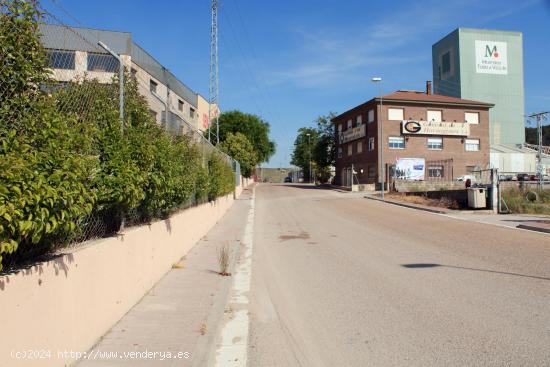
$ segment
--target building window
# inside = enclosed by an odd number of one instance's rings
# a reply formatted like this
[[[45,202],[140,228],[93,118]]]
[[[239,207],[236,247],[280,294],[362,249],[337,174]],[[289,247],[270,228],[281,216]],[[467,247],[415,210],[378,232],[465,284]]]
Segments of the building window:
[[[429,150],[442,150],[443,148],[443,139],[441,138],[428,138],[427,141],[427,146]]]
[[[87,58],[87,70],[90,71],[109,72],[113,73],[119,70],[119,63],[117,59],[113,56],[109,54],[88,53]]]
[[[356,125],[357,127],[361,126],[362,122],[362,115],[358,115],[356,119]]]
[[[470,124],[478,124],[479,122],[479,113],[465,112],[465,121]]]
[[[404,137],[389,137],[388,140],[388,145],[390,149],[404,149],[405,147]]]
[[[444,166],[440,165],[435,165],[431,166],[428,166],[428,177],[431,178],[443,178],[444,176]]]
[[[342,147],[339,147],[338,150],[338,158],[342,158]]]
[[[442,111],[438,110],[428,110],[427,113],[427,121],[432,122],[441,122],[442,120]]]
[[[131,68],[131,77],[135,78],[133,79],[137,78],[137,69],[133,68]]]
[[[50,67],[55,69],[59,69],[74,70],[75,68],[75,51],[55,50],[48,50],[47,54],[49,59]]]
[[[341,133],[342,131],[343,124],[342,126],[342,124],[338,124],[338,133]]]
[[[360,142],[357,142],[357,151],[358,155],[360,153],[362,153],[362,141],[358,141]]]
[[[158,83],[151,79],[150,80],[150,92],[154,93],[158,93],[157,92]]]
[[[156,122],[158,114],[158,113],[152,109],[149,109],[149,112],[150,116],[154,118]]]
[[[373,151],[374,149],[375,140],[374,137],[370,137],[368,141],[368,149],[369,151]]]
[[[368,123],[370,123],[374,122],[374,109],[370,109],[368,112]]]
[[[465,150],[468,151],[479,151],[480,149],[480,140],[478,139],[466,139],[465,142]]]
[[[404,110],[401,108],[389,108],[388,111],[388,120],[401,121],[404,119]]]
[[[350,142],[350,144],[348,144],[347,151],[347,155],[350,156],[353,154],[353,146]]]
[[[184,102],[182,100],[178,100],[178,110],[182,112],[183,112],[184,106]]]
[[[349,119],[347,122],[347,129],[351,129],[352,127],[352,119]]]
[[[476,166],[466,166],[466,172],[469,174],[471,174],[478,170],[478,167]]]
[[[189,113],[191,118],[194,118],[195,116],[195,109],[191,107],[190,106]]]
[[[451,60],[450,51],[448,51],[441,56],[441,65],[442,73],[445,74],[450,73],[451,69]]]

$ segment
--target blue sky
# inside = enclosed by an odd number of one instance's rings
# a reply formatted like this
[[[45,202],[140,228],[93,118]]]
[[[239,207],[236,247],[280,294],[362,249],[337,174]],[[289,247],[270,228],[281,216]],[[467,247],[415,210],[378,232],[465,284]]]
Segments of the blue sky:
[[[296,131],[300,126],[314,126],[315,117],[330,111],[342,112],[373,97],[378,92],[369,80],[373,76],[382,76],[384,92],[405,89],[423,90],[425,81],[432,79],[431,58],[431,45],[457,27],[469,27],[521,31],[524,39],[526,113],[550,110],[550,0],[462,0],[432,1],[302,0],[286,1],[222,0],[219,18],[220,102],[223,110],[238,109],[260,115],[271,124],[272,138],[277,142],[277,152],[267,166],[288,166]],[[43,7],[67,20],[68,24],[88,27],[132,32],[134,40],[143,47],[195,91],[208,97],[210,0],[159,0],[155,1],[135,0],[42,0]],[[74,19],[67,17],[56,3],[65,9]]]

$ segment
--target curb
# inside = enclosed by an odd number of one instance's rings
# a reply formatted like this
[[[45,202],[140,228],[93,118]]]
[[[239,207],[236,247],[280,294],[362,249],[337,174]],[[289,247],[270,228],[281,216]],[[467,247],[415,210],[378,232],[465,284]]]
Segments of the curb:
[[[381,199],[368,196],[364,196],[364,198],[371,200],[378,201],[393,205],[410,208],[413,209],[424,211],[439,214],[449,214],[449,212],[441,210],[428,208],[421,207],[410,204],[403,203],[399,202],[384,200]]]
[[[545,228],[534,226],[527,225],[523,224],[519,224],[516,228],[518,228],[533,231],[550,234],[550,228]]]

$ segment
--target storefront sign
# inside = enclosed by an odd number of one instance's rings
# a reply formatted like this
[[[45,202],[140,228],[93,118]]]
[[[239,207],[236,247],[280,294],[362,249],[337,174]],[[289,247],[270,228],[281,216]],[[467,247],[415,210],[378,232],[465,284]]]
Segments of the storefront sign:
[[[411,180],[424,180],[425,174],[425,158],[396,158],[396,169],[395,173],[396,175],[396,179]]]
[[[475,43],[476,65],[476,73],[493,74],[508,74],[507,55],[507,43],[503,42],[487,41],[476,40]]]
[[[363,137],[366,136],[366,125],[361,125],[361,126],[350,129],[344,131],[339,134],[339,140],[340,144],[346,143]]]
[[[469,136],[470,132],[470,125],[465,122],[434,122],[409,120],[402,121],[401,129],[403,134],[430,135],[438,135]]]

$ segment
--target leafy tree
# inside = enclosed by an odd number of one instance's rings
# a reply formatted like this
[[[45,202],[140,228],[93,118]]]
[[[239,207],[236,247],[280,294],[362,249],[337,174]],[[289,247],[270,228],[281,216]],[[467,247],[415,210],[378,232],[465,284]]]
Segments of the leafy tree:
[[[269,139],[270,126],[269,123],[263,120],[258,115],[249,114],[236,110],[232,111],[224,112],[219,116],[219,138],[220,142],[225,141],[230,133],[242,133],[252,144],[259,163],[268,161],[271,156],[275,153],[275,143]]]
[[[291,164],[300,167],[304,173],[304,178],[307,182],[311,180],[310,163],[311,161],[312,170],[315,171],[316,165],[313,154],[320,137],[319,131],[314,128],[309,128],[303,127],[298,130],[298,135],[295,140],[294,145],[294,150],[291,159]]]
[[[90,146],[89,136],[79,134],[72,128],[76,122],[74,117],[61,115],[52,99],[40,91],[39,87],[48,81],[45,52],[40,44],[37,23],[40,16],[34,1],[12,0],[1,0],[0,5],[0,71],[1,75],[0,94],[0,268],[5,264],[14,262],[21,257],[40,254],[51,248],[59,238],[74,230],[79,220],[90,213],[96,200],[96,192],[90,187],[98,168],[98,157],[86,154],[82,147]]]
[[[330,177],[331,169],[335,164],[335,140],[334,126],[330,120],[336,116],[335,112],[330,112],[326,115],[320,116],[316,119],[316,128],[299,128],[296,140],[295,140],[291,163],[299,167],[303,170],[306,181],[310,181],[310,158],[312,168],[316,179],[322,182],[326,182]],[[307,134],[310,134],[309,139]]]
[[[534,144],[538,144],[537,128],[535,127],[527,127],[525,129],[525,133],[526,137],[525,139],[527,143]],[[542,145],[546,146],[550,146],[550,125],[546,125],[542,127]]]
[[[220,143],[219,148],[234,159],[240,162],[241,172],[244,177],[250,177],[254,172],[256,164],[259,163],[257,155],[252,144],[243,133],[238,132],[236,133],[228,133],[225,140]]]
[[[335,166],[336,154],[335,135],[334,124],[330,121],[337,115],[333,112],[329,112],[329,114],[325,116],[319,116],[316,121],[317,125],[318,139],[314,149],[313,158],[317,167],[316,174],[317,172],[317,177],[320,181],[325,182],[330,178],[331,168]]]

